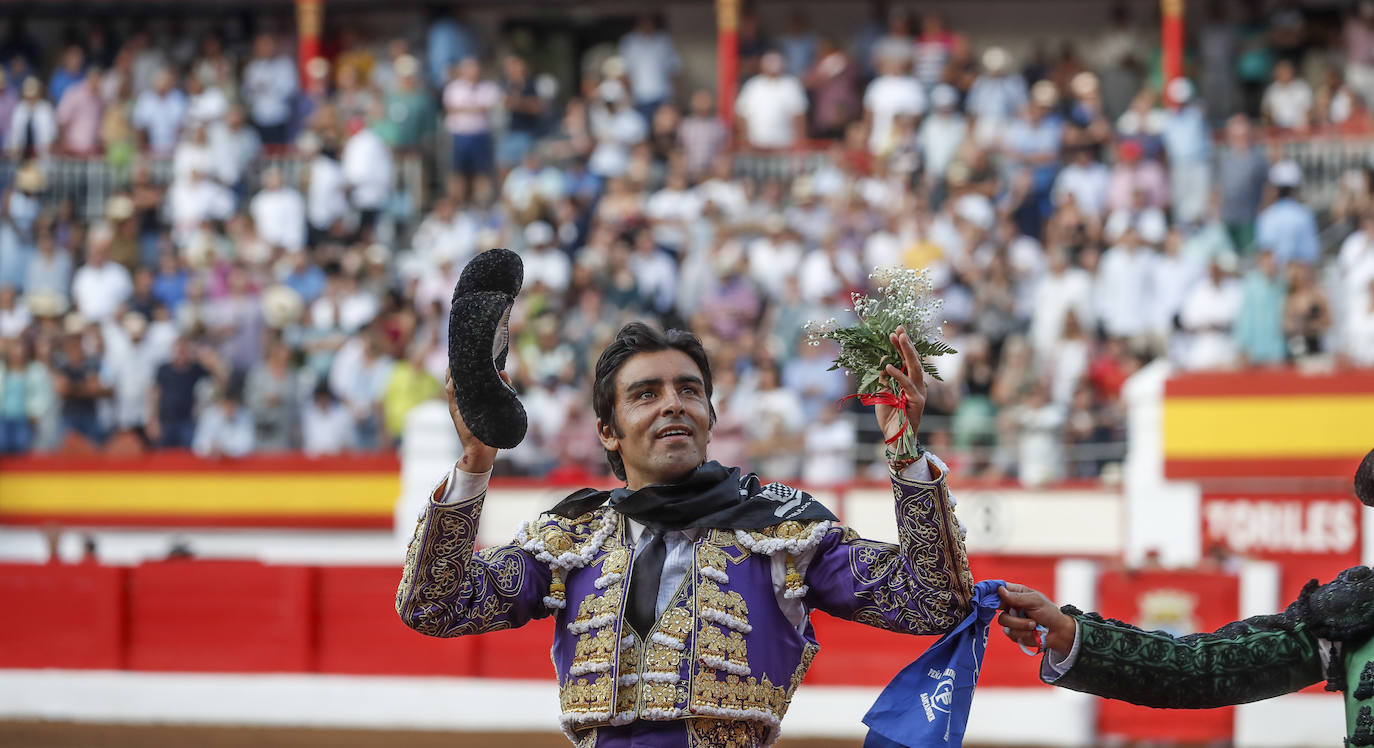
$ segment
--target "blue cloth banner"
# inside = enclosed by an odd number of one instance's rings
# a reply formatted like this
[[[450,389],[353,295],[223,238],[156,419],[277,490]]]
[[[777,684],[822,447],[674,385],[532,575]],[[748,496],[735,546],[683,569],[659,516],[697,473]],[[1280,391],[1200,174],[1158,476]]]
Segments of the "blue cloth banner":
[[[985,580],[974,586],[974,611],[953,630],[946,634],[894,677],[862,720],[870,729],[864,744],[865,748],[919,748],[927,746],[961,746],[975,689],[987,643],[991,621],[996,616],[1000,600],[997,590],[1006,584],[1001,580]]]

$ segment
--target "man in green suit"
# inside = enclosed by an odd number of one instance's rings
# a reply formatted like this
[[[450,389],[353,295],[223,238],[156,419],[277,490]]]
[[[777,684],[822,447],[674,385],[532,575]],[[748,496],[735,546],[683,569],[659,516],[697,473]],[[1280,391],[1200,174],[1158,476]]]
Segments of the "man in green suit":
[[[1041,679],[1053,685],[1156,708],[1211,708],[1255,701],[1293,692],[1325,679],[1329,690],[1344,692],[1347,719],[1346,746],[1374,746],[1374,569],[1360,565],[1340,573],[1335,580],[1321,586],[1313,579],[1282,614],[1258,616],[1227,624],[1215,632],[1176,637],[1157,631],[1150,632],[1068,606],[1058,609],[1042,593],[1015,583],[1000,590],[1004,611],[997,619],[1013,642],[1034,647],[1042,644],[1036,626],[1044,627]],[[1356,497],[1374,508],[1374,453],[1368,453],[1357,470],[1354,479]]]

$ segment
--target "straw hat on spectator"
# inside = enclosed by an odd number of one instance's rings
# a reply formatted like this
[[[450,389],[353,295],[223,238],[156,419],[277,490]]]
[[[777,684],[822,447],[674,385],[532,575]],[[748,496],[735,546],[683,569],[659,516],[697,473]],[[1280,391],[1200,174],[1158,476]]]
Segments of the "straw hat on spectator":
[[[86,320],[82,314],[73,310],[65,316],[63,320],[63,329],[65,334],[70,335],[79,335],[84,332],[86,325]]]
[[[1039,106],[1047,108],[1053,107],[1057,103],[1059,95],[1057,88],[1054,83],[1048,80],[1041,80],[1033,85],[1030,92],[1032,102]]]
[[[1278,188],[1289,188],[1299,186],[1302,180],[1302,169],[1294,160],[1283,160],[1274,164],[1269,171],[1269,181]]]
[[[147,330],[148,324],[147,318],[141,312],[135,311],[130,311],[125,314],[121,320],[121,326],[126,333],[132,338],[138,339]]]
[[[617,102],[621,100],[625,97],[625,87],[619,80],[613,79],[608,79],[601,82],[598,88],[598,94],[604,101],[611,102]]]
[[[26,98],[34,98],[39,96],[42,91],[42,83],[37,77],[31,76],[26,77],[21,86],[21,95]]]
[[[369,263],[377,265],[386,265],[390,262],[392,255],[391,249],[385,244],[379,242],[371,244],[367,247],[364,253],[364,259]]]
[[[62,315],[67,311],[68,305],[66,297],[56,292],[50,291],[41,291],[36,293],[28,294],[26,300],[27,306],[34,317],[44,318],[57,317]]]
[[[182,252],[183,258],[191,268],[203,268],[211,262],[215,251],[213,238],[209,232],[197,231],[188,241]]]
[[[618,56],[610,56],[603,61],[601,65],[601,73],[603,77],[609,79],[623,77],[627,71],[627,67],[623,59]]]
[[[289,286],[278,284],[264,290],[261,296],[261,306],[264,319],[267,325],[275,329],[280,329],[299,319],[304,309],[304,303],[299,293]]]
[[[1158,212],[1147,211],[1141,214],[1136,222],[1135,228],[1142,241],[1151,245],[1159,245],[1163,243],[1168,233],[1167,223],[1162,214]]]
[[[1167,86],[1165,91],[1169,101],[1176,104],[1184,104],[1192,99],[1194,94],[1194,88],[1190,81],[1185,78],[1179,77],[1170,81]]]
[[[15,187],[22,192],[31,193],[41,192],[45,187],[45,178],[41,170],[36,163],[30,162],[19,169],[14,178]]]
[[[552,243],[554,238],[554,233],[549,224],[543,221],[533,221],[524,228],[524,238],[527,245],[532,248],[545,246]]]
[[[942,83],[935,86],[931,92],[931,102],[933,107],[937,109],[951,109],[957,105],[959,95],[956,89],[948,84]]]
[[[315,80],[327,80],[330,73],[330,64],[328,60],[322,57],[312,57],[306,64],[305,70],[308,77]]]
[[[106,209],[106,216],[108,220],[115,222],[119,222],[132,217],[135,211],[135,204],[131,197],[121,194],[112,196],[107,202]]]
[[[994,46],[987,49],[983,54],[981,59],[983,68],[988,72],[992,74],[1002,74],[1008,70],[1011,60],[1010,56],[1003,48]]]
[[[419,69],[419,64],[417,59],[413,55],[406,54],[398,57],[394,62],[393,67],[397,76],[403,78],[410,77],[416,75]]]
[[[968,194],[959,198],[954,205],[954,212],[955,216],[984,231],[991,230],[995,222],[995,211],[991,203],[985,196],[978,194]]]
[[[1099,89],[1099,82],[1097,76],[1090,71],[1084,71],[1074,75],[1070,82],[1070,90],[1076,97],[1083,98],[1089,97],[1097,93]]]
[[[262,265],[270,262],[273,253],[272,248],[267,242],[259,238],[255,238],[239,244],[237,252],[240,259],[252,265]]]

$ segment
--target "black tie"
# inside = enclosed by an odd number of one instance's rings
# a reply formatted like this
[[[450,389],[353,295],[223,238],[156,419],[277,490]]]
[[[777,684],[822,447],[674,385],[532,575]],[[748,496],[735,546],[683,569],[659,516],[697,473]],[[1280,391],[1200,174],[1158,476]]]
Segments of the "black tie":
[[[666,544],[663,532],[652,533],[651,540],[634,562],[627,611],[628,622],[639,634],[642,638],[646,638],[656,619],[656,605],[666,554]]]

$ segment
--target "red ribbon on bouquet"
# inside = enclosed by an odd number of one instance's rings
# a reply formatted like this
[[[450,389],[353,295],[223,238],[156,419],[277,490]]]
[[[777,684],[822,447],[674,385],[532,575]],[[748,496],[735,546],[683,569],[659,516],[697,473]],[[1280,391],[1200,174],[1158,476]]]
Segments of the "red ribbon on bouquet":
[[[908,403],[908,399],[904,392],[899,394],[888,392],[877,392],[879,393],[862,394],[858,393],[849,395],[837,401],[837,407],[841,407],[849,399],[858,398],[861,404],[868,406],[881,404],[893,407],[903,412],[903,419],[901,429],[892,437],[885,439],[885,444],[890,445],[900,439],[908,427],[909,423],[905,416],[905,410]]]

